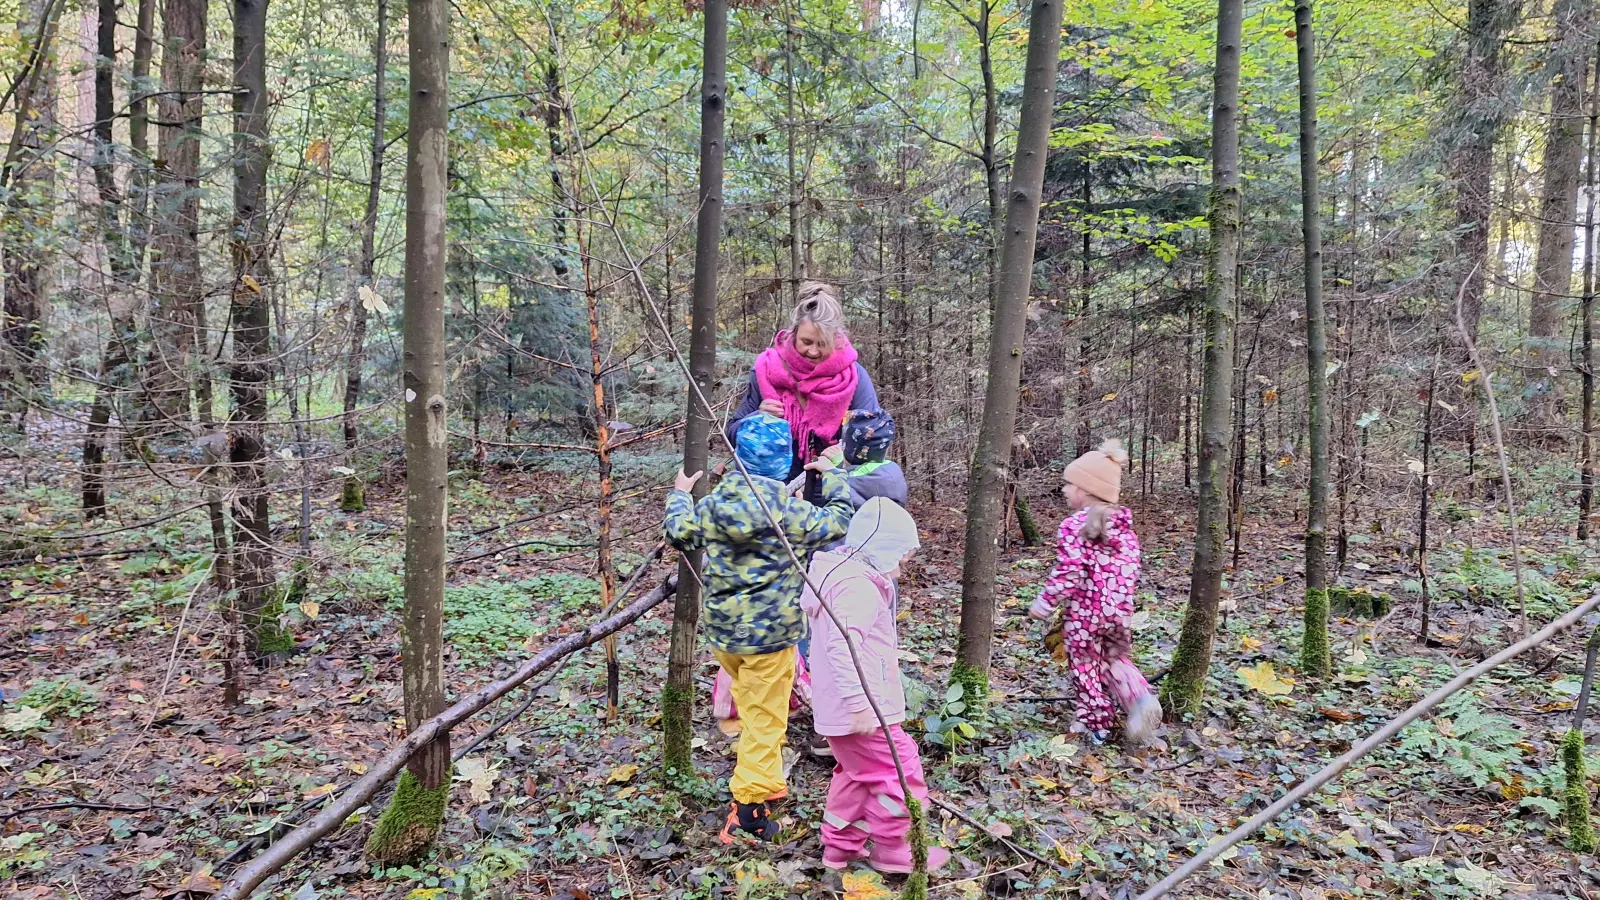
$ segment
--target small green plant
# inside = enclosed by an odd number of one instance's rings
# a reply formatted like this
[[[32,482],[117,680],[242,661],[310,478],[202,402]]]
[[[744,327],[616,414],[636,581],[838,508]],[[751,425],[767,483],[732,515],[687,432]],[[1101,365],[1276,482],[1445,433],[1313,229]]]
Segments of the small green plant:
[[[963,686],[957,683],[951,683],[946,690],[940,712],[925,715],[924,726],[928,743],[947,748],[953,758],[957,755],[961,741],[975,739],[978,733],[976,727],[964,715],[968,709]]]
[[[0,838],[0,879],[10,878],[22,872],[42,868],[44,861],[51,857],[51,852],[43,848],[31,846],[44,836],[41,832],[24,832]]]
[[[91,687],[69,676],[40,682],[32,686],[16,700],[20,705],[32,707],[47,717],[79,718],[95,709],[99,699]]]

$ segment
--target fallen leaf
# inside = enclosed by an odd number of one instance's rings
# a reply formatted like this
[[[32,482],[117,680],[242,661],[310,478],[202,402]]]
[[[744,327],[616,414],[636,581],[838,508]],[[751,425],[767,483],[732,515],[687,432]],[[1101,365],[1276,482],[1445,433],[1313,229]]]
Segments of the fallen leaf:
[[[213,894],[222,889],[222,883],[210,874],[209,866],[202,868],[191,874],[163,896],[171,897],[185,893],[207,895]]]
[[[1014,832],[1013,828],[1008,823],[1001,821],[996,821],[985,827],[985,831],[991,836],[997,838],[1009,838]]]
[[[620,800],[625,800],[634,795],[638,789],[634,786],[630,785],[619,789],[615,795],[615,799]]]
[[[337,786],[334,783],[330,782],[303,792],[303,800],[312,800],[327,796],[334,792]]]
[[[1242,667],[1236,670],[1237,677],[1248,687],[1269,697],[1289,694],[1292,690],[1293,681],[1280,678],[1276,673],[1271,663],[1263,661],[1254,667]]]
[[[21,733],[37,727],[42,727],[48,724],[42,712],[34,707],[26,706],[19,706],[16,711],[0,717],[0,727],[7,731]]]
[[[1241,635],[1239,642],[1239,648],[1241,652],[1252,652],[1259,651],[1263,646],[1262,641],[1247,635]]]
[[[320,611],[320,605],[315,601],[302,601],[299,605],[301,612],[309,619],[316,619]]]
[[[250,291],[257,294],[261,293],[261,287],[258,281],[252,275],[246,274],[241,276],[240,280]]]
[[[1108,402],[1113,401],[1117,398],[1118,394],[1115,392],[1105,394],[1102,398],[1102,402]]]
[[[467,781],[469,785],[469,796],[474,803],[482,803],[487,801],[498,775],[498,769],[487,765],[481,758],[467,757],[455,763],[455,779]]]
[[[635,764],[626,764],[618,766],[611,771],[607,778],[607,783],[625,783],[631,780],[639,770],[639,766]]]
[[[889,900],[895,896],[884,884],[878,873],[864,873],[848,872],[842,878],[845,900]]]
[[[1354,713],[1329,707],[1319,707],[1315,709],[1319,715],[1337,722],[1345,723],[1363,720],[1365,716],[1359,713]]]

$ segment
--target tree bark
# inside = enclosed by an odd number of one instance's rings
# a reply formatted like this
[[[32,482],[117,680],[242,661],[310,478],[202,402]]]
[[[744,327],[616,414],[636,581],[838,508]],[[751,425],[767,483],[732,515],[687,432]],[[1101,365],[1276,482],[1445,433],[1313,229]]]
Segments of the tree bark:
[[[229,367],[230,413],[228,427],[229,462],[234,484],[231,501],[234,530],[234,586],[237,591],[246,650],[252,658],[282,649],[276,611],[267,602],[275,584],[270,547],[267,488],[264,465],[267,392],[274,365],[270,343],[270,306],[266,289],[270,276],[266,179],[270,156],[266,70],[267,0],[234,0],[234,137],[234,210],[230,246],[234,275],[230,299],[231,363]]]
[[[93,167],[99,199],[102,240],[109,262],[111,278],[106,297],[111,327],[103,353],[83,447],[82,511],[86,520],[106,515],[106,488],[103,474],[111,411],[116,398],[135,378],[130,370],[137,338],[136,325],[138,267],[132,252],[133,242],[128,232],[133,223],[123,221],[123,197],[117,188],[115,174],[116,148],[113,127],[115,120],[116,0],[101,0],[97,3],[96,60],[94,80]],[[140,177],[137,162],[128,179],[131,186]]]
[[[1583,153],[1583,92],[1589,48],[1592,0],[1556,0],[1552,33],[1558,36],[1548,68],[1551,79],[1549,118],[1546,139],[1533,290],[1529,308],[1527,353],[1530,379],[1535,381],[1530,406],[1530,423],[1546,442],[1565,443],[1565,432],[1561,429],[1562,391],[1557,365],[1566,353],[1566,308],[1571,288],[1577,200]]]
[[[1013,165],[1000,263],[991,292],[994,300],[985,405],[970,478],[958,660],[952,679],[966,688],[966,703],[980,711],[987,699],[995,612],[995,582],[998,566],[998,542],[1005,524],[1003,502],[1017,412],[1027,305],[1032,279],[1042,187],[1054,106],[1062,17],[1061,0],[1032,0],[1017,149]]]
[[[1325,315],[1322,294],[1322,261],[1318,157],[1316,68],[1312,0],[1296,0],[1295,9],[1299,83],[1301,189],[1306,317],[1309,429],[1309,461],[1308,510],[1304,552],[1306,580],[1302,667],[1308,672],[1326,677],[1332,671],[1328,642],[1327,561],[1328,453],[1328,424]]]
[[[351,471],[345,478],[340,507],[347,512],[365,509],[364,489],[365,481],[356,458],[359,441],[358,414],[368,317],[368,301],[361,290],[373,291],[376,251],[375,242],[386,141],[386,71],[388,56],[388,0],[376,0],[377,32],[374,42],[374,112],[366,203],[362,224],[357,296],[352,303],[342,421],[344,464]]]
[[[1582,443],[1581,447],[1578,540],[1589,539],[1594,493],[1594,398],[1593,310],[1595,289],[1596,157],[1598,149],[1597,132],[1600,128],[1600,45],[1597,44],[1589,104],[1584,237],[1583,290],[1581,311],[1582,343],[1581,399],[1582,409]]]
[[[154,216],[150,250],[151,336],[142,370],[146,432],[169,434],[182,430],[190,415],[190,395],[196,345],[196,328],[204,297],[198,239],[200,196],[199,165],[203,109],[203,76],[206,54],[207,3],[203,0],[166,0],[163,16],[162,89],[157,105],[158,135],[156,181],[149,194]]]
[[[4,273],[3,338],[13,362],[12,377],[16,386],[13,401],[25,404],[17,411],[25,413],[30,395],[48,391],[50,375],[42,357],[45,341],[44,322],[49,294],[55,183],[52,146],[57,134],[55,40],[61,4],[52,0],[28,0],[22,4],[17,26],[32,61],[16,97],[17,108],[3,182],[10,190],[4,213]]]
[[[700,185],[692,295],[690,371],[699,393],[709,399],[715,384],[718,244],[722,224],[728,0],[706,0],[704,7],[703,70],[701,92]],[[701,597],[699,575],[703,554],[684,554],[678,573],[679,592],[674,607],[667,680],[663,693],[664,768],[669,776],[688,780],[693,774],[691,746],[694,684],[693,675]],[[696,392],[690,389],[685,430],[683,469],[689,473],[704,471],[708,463],[713,411],[699,402]],[[705,495],[707,479],[703,478],[696,484],[696,497]]]
[[[445,326],[446,223],[448,136],[449,6],[446,0],[408,0],[409,122],[406,162],[406,218],[403,359],[407,500],[404,625],[402,635],[404,706],[408,731],[419,727],[445,708],[442,659],[443,598],[446,566],[448,436],[446,419]],[[369,855],[381,860],[413,858],[430,845],[439,828],[450,777],[449,733],[442,731],[407,760],[410,789],[390,803],[368,846]]]
[[[1452,246],[1454,287],[1447,296],[1462,295],[1462,315],[1471,340],[1476,342],[1486,293],[1488,241],[1492,207],[1493,151],[1508,115],[1499,95],[1503,84],[1503,44],[1520,14],[1520,0],[1469,0],[1466,42],[1459,70],[1459,99],[1455,106],[1455,149],[1449,164],[1456,224]],[[1446,379],[1458,393],[1453,404],[1459,411],[1455,420],[1442,432],[1455,439],[1470,439],[1475,435],[1477,401],[1470,385],[1463,394],[1459,380]],[[1459,350],[1454,361],[1463,372],[1470,364]]]
[[[1162,702],[1171,715],[1189,714],[1199,710],[1210,663],[1221,589],[1226,521],[1224,492],[1229,462],[1229,405],[1233,387],[1232,321],[1237,297],[1242,203],[1239,173],[1238,103],[1243,0],[1219,0],[1212,133],[1212,188],[1210,218],[1210,250],[1204,323],[1207,338],[1203,366],[1200,418],[1199,484],[1196,531],[1189,598],[1178,646],[1162,690]]]

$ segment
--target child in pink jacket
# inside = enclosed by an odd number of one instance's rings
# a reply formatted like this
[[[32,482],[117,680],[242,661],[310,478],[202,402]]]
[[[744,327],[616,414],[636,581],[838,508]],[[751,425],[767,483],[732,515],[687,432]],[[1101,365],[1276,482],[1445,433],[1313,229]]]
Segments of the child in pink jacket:
[[[1148,743],[1161,723],[1161,709],[1145,678],[1131,659],[1131,620],[1142,551],[1127,508],[1117,505],[1121,472],[1128,458],[1119,441],[1110,440],[1066,466],[1063,493],[1074,512],[1061,524],[1058,537],[1059,557],[1029,615],[1048,621],[1061,603],[1066,604],[1062,627],[1076,690],[1076,713],[1079,725],[1097,744],[1108,739],[1116,718],[1116,705],[1120,705],[1125,715],[1125,739],[1133,745]]]
[[[888,744],[893,741],[912,794],[921,802],[928,795],[917,746],[901,726],[907,715],[900,676],[893,604],[899,568],[920,547],[914,520],[903,508],[886,498],[870,498],[853,516],[843,549],[815,553],[808,574],[821,596],[806,587],[800,603],[811,625],[810,661],[814,723],[833,749],[835,764],[821,830],[824,866],[842,870],[855,860],[866,859],[873,868],[890,874],[912,871],[909,812]],[[927,865],[931,872],[948,862],[949,851],[930,846]],[[869,693],[889,727],[885,734],[868,701]],[[853,644],[861,665],[860,673],[852,661],[849,644]]]

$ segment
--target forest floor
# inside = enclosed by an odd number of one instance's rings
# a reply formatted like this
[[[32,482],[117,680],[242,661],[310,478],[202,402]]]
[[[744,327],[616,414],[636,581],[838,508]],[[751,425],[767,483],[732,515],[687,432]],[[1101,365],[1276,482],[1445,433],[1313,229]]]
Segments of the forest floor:
[[[402,733],[398,639],[404,492],[394,473],[372,485],[365,513],[339,513],[333,485],[313,498],[312,567],[305,599],[282,614],[298,645],[278,666],[255,675],[240,706],[224,707],[203,511],[71,545],[131,553],[7,566],[0,617],[0,883],[21,898],[203,897],[218,886],[209,867],[295,809],[348,783]],[[1504,518],[1489,505],[1440,498],[1433,557],[1433,641],[1419,645],[1411,509],[1362,509],[1340,583],[1394,598],[1395,613],[1375,625],[1356,616],[1334,622],[1338,676],[1321,686],[1297,677],[1303,524],[1297,487],[1283,478],[1267,489],[1252,485],[1202,718],[1166,726],[1161,744],[1140,751],[1086,745],[1069,733],[1071,681],[1025,613],[1053,552],[1014,544],[1005,552],[989,724],[951,752],[922,742],[934,795],[988,827],[977,830],[936,809],[930,824],[957,859],[934,879],[934,897],[1127,897],[1460,670],[1506,645],[1518,631]],[[462,762],[437,850],[417,866],[377,871],[360,854],[377,805],[315,847],[269,885],[275,897],[453,897],[884,898],[884,881],[861,870],[840,878],[820,868],[817,831],[830,770],[807,757],[795,760],[780,846],[723,848],[716,840],[733,749],[709,719],[710,654],[699,674],[698,789],[679,795],[660,784],[656,714],[671,612],[665,604],[623,635],[621,721],[605,724],[603,651],[593,647],[564,667],[530,710]],[[1600,863],[1564,849],[1557,748],[1573,703],[1587,629],[1575,629],[1537,659],[1520,658],[1472,687],[1179,891],[1180,897],[1585,897],[1600,894]],[[453,478],[447,667],[454,694],[502,674],[556,635],[596,615],[590,478],[572,465]],[[913,502],[926,549],[903,579],[901,638],[917,728],[941,713],[956,640],[963,513],[949,489],[939,503]],[[1171,655],[1186,596],[1193,502],[1181,489],[1143,497],[1128,489],[1147,556],[1135,642],[1146,673],[1162,671]],[[87,530],[74,517],[74,484],[37,461],[0,460],[0,522],[9,533],[111,531],[189,502],[148,492],[112,500],[126,518]],[[1533,501],[1523,528],[1533,627],[1570,608],[1586,592],[1596,561],[1574,543],[1562,503]],[[655,542],[668,450],[623,465],[620,569],[627,572]],[[1046,471],[1029,472],[1034,513],[1049,534],[1065,512]],[[455,734],[458,746],[521,701],[515,693]],[[1019,857],[996,838],[1007,836],[1055,862],[1053,870]],[[274,522],[293,524],[297,494],[277,498]],[[810,732],[802,716],[790,730],[800,747]],[[292,526],[278,538],[293,553]]]

